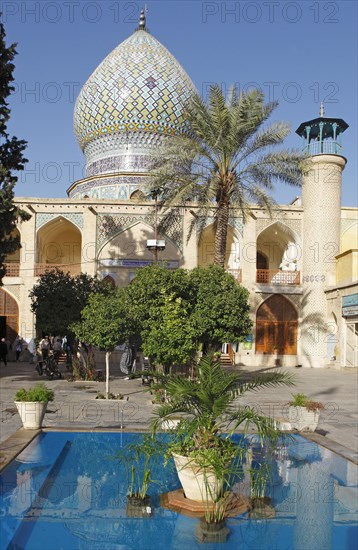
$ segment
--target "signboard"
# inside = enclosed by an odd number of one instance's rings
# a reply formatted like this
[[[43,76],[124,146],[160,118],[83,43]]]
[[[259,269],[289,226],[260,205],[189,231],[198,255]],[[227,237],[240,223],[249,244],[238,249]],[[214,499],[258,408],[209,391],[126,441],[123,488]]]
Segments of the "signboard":
[[[242,349],[245,350],[250,350],[252,349],[253,341],[253,334],[248,334],[245,339],[245,342],[242,343]]]
[[[358,293],[355,294],[342,297],[342,316],[345,317],[350,317],[357,316],[358,314]]]
[[[251,350],[252,348],[252,342],[243,342],[242,347],[243,350]]]
[[[101,266],[110,267],[133,268],[137,268],[144,267],[154,264],[153,260],[119,259],[103,259],[99,261]],[[166,260],[160,263],[171,269],[175,269],[179,267],[179,260],[173,261],[169,261]]]
[[[342,297],[342,308],[350,306],[358,306],[358,293],[355,294]]]
[[[344,307],[342,309],[342,315],[343,317],[347,317],[358,316],[358,305],[354,306],[350,306]]]

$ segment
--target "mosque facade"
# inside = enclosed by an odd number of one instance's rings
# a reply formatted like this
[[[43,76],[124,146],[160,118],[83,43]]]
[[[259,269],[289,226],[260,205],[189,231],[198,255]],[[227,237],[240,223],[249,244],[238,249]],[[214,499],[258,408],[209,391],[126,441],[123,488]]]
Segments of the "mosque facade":
[[[180,267],[187,269],[212,264],[214,255],[214,231],[210,220],[200,235],[193,232],[188,239],[190,222],[196,214],[196,204],[191,204],[184,208],[165,233],[158,234],[157,225],[161,215],[155,199],[149,200],[143,192],[149,174],[152,151],[174,136],[188,131],[184,117],[185,104],[195,89],[194,84],[178,62],[160,42],[148,32],[143,14],[139,26],[132,35],[113,50],[96,69],[83,86],[76,103],[74,113],[74,131],[86,160],[85,177],[69,186],[67,199],[16,198],[16,203],[31,214],[31,219],[18,226],[22,249],[7,258],[7,273],[0,291],[0,332],[12,342],[18,333],[28,342],[35,334],[35,320],[30,308],[29,294],[39,275],[47,269],[58,267],[75,275],[83,272],[105,278],[116,286],[127,286],[139,269],[159,259],[173,269]],[[342,119],[326,118],[322,112],[319,118],[302,123],[297,130],[303,146],[311,157],[310,169],[302,177],[302,197],[297,197],[291,204],[278,206],[271,217],[263,209],[253,206],[245,225],[239,212],[230,218],[225,267],[249,290],[253,330],[244,343],[225,344],[229,358],[237,364],[262,366],[357,367],[358,363],[358,213],[356,208],[341,207],[342,174],[347,160],[342,154],[342,135],[348,126]],[[153,241],[164,246],[149,247]]]

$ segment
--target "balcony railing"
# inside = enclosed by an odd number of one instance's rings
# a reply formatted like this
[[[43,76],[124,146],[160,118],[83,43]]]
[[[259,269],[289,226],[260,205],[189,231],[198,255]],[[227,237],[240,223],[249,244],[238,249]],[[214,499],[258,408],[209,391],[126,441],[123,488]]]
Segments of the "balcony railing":
[[[300,285],[300,271],[285,271],[277,270],[257,269],[256,272],[256,282],[261,284],[280,285]]]
[[[36,263],[34,270],[34,276],[36,277],[42,275],[47,271],[55,270],[57,268],[66,273],[70,272],[71,275],[75,276],[81,273],[81,264],[56,264]]]
[[[338,141],[328,140],[323,140],[321,141],[312,141],[307,145],[304,146],[303,151],[311,155],[328,154],[341,155],[342,146]]]
[[[12,263],[5,263],[6,272],[5,275],[7,277],[19,277],[20,271],[20,263],[14,262],[10,262]]]
[[[242,279],[242,270],[240,269],[227,269],[226,271],[232,275],[233,275],[237,282],[241,283]]]

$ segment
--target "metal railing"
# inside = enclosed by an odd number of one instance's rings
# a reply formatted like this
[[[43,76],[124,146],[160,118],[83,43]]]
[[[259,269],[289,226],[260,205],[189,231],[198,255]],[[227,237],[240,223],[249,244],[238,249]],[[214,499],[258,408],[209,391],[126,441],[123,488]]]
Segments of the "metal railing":
[[[336,141],[323,140],[321,141],[312,141],[307,145],[304,146],[303,151],[311,155],[328,154],[340,155],[342,148],[341,144]]]
[[[256,272],[256,282],[261,284],[282,285],[300,285],[300,271],[283,271],[279,270],[257,269]]]
[[[5,277],[19,277],[20,273],[20,263],[18,262],[12,262],[10,263],[5,263],[4,265],[6,269]]]

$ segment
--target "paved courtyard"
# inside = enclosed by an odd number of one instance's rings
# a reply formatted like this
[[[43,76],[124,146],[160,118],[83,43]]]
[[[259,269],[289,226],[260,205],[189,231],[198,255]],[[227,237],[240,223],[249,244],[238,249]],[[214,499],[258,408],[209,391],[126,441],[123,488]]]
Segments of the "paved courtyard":
[[[19,441],[28,440],[31,433],[24,434],[13,400],[16,390],[22,387],[29,387],[40,381],[44,382],[55,391],[55,400],[49,404],[44,423],[44,428],[73,430],[80,429],[112,429],[139,430],[146,429],[154,409],[151,395],[139,379],[127,380],[120,371],[118,365],[112,365],[111,372],[110,391],[114,394],[122,393],[123,400],[96,400],[97,392],[105,392],[105,383],[80,381],[72,382],[66,379],[69,375],[62,366],[65,379],[48,381],[45,377],[41,379],[32,364],[21,363],[9,363],[5,368],[2,363],[0,368],[1,388],[1,430],[0,439],[2,446],[1,464],[14,439],[5,441],[16,432]],[[284,419],[291,393],[302,392],[325,404],[325,410],[321,413],[319,425],[316,432],[310,437],[352,460],[358,462],[357,369],[343,369],[345,370],[292,368],[284,370],[294,373],[297,382],[293,388],[285,387],[260,390],[239,398],[240,403],[254,406],[263,413],[271,415],[279,419]],[[237,367],[245,376],[259,371],[257,368]]]

